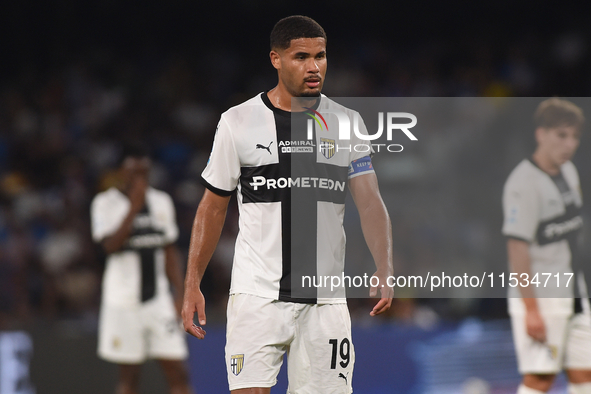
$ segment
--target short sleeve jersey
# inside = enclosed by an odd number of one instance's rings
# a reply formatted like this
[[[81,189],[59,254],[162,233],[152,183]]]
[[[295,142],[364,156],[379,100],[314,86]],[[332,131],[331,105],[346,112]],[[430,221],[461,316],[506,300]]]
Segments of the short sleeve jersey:
[[[178,233],[173,202],[167,193],[148,187],[146,194],[146,203],[143,210],[137,214],[133,222],[132,232],[121,251],[108,255],[102,285],[102,302],[111,305],[130,307],[170,293],[169,284],[165,271],[165,258],[164,247],[176,241]],[[96,195],[91,205],[92,238],[97,244],[116,232],[127,215],[131,205],[129,199],[115,187]]]
[[[552,286],[551,294],[563,299],[539,299],[548,312],[572,312],[572,287],[567,288],[565,285],[568,278],[564,273],[572,273],[572,259],[576,249],[576,241],[583,224],[581,215],[582,197],[577,170],[571,162],[564,163],[558,176],[552,176],[541,170],[533,161],[525,159],[519,164],[510,175],[505,185],[503,197],[504,222],[502,231],[505,236],[522,240],[529,243],[532,276],[539,272],[539,279],[544,283],[547,276],[540,276],[544,273],[553,275],[559,274],[559,286],[556,286],[555,281],[548,281],[548,286]],[[518,298],[520,294],[518,288],[511,288],[508,295],[513,298]],[[510,300],[510,310],[522,310],[521,304]],[[536,294],[543,292],[540,287]]]
[[[203,184],[218,195],[230,195],[236,190],[239,209],[239,231],[236,242],[230,292],[251,294],[263,297],[287,301],[311,303],[345,303],[344,292],[336,293],[324,288],[301,288],[292,285],[305,276],[324,275],[341,275],[344,268],[345,240],[343,221],[347,179],[373,172],[370,156],[373,148],[353,132],[347,141],[339,140],[337,115],[328,114],[331,110],[341,112],[353,119],[354,112],[323,96],[310,112],[287,112],[274,107],[265,92],[222,114],[216,133],[210,159],[202,174]],[[367,134],[362,120],[358,128],[362,134]]]

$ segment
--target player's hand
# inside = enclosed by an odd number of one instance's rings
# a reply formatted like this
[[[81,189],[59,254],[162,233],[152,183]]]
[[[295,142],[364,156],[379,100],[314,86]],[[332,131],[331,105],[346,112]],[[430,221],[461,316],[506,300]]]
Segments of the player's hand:
[[[136,176],[132,181],[130,187],[128,191],[128,197],[131,203],[131,209],[136,212],[139,212],[145,204],[145,196],[148,185],[147,181],[144,177]]]
[[[205,300],[203,295],[199,288],[192,290],[186,288],[183,303],[181,314],[185,331],[199,339],[204,339],[206,332],[203,328],[196,325],[193,321],[196,312],[200,326],[204,326],[206,324],[205,305]]]
[[[525,319],[526,329],[528,335],[535,340],[544,343],[546,340],[546,330],[544,322],[541,315],[538,310],[534,310],[530,311],[527,311]]]
[[[373,276],[378,278],[379,282],[376,286],[372,286],[369,293],[370,297],[376,297],[379,293],[381,298],[378,302],[374,307],[370,313],[371,316],[375,316],[380,314],[388,310],[391,306],[392,300],[394,293],[393,289],[387,285],[387,277],[393,274],[390,272],[386,272],[376,271]],[[376,284],[375,279],[374,279],[372,284]]]

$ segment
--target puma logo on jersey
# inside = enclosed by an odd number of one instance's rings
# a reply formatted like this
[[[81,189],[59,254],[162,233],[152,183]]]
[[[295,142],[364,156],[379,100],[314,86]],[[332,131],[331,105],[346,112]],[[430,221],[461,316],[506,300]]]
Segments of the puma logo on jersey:
[[[342,373],[339,373],[338,377],[341,378],[342,378],[346,381],[344,382],[347,383],[347,376]],[[347,374],[348,376],[348,371]]]
[[[274,141],[271,141],[268,146],[265,146],[261,144],[256,144],[256,149],[264,149],[268,151],[269,153],[270,154],[271,154],[270,147],[273,142]]]

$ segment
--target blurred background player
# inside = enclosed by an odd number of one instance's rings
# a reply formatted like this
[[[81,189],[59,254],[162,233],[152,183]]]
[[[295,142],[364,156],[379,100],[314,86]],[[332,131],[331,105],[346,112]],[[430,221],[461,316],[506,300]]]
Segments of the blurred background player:
[[[182,394],[193,393],[189,386],[187,367],[184,362],[188,355],[184,334],[179,324],[179,315],[183,287],[177,250],[175,244],[178,234],[173,201],[167,193],[149,187],[148,180],[151,163],[147,149],[138,144],[124,148],[119,170],[120,184],[96,195],[91,206],[92,235],[94,240],[102,245],[107,255],[102,287],[102,296],[99,323],[99,336],[98,353],[101,358],[120,365],[120,375],[116,393],[121,394],[138,393],[140,366],[147,358],[159,360],[172,394]],[[170,284],[174,286],[174,301],[170,289]]]
[[[506,182],[503,196],[504,218],[503,233],[507,238],[507,249],[511,271],[520,275],[525,272],[531,280],[539,279],[543,284],[549,273],[553,278],[545,288],[531,286],[511,289],[508,300],[519,371],[524,377],[517,394],[532,394],[548,392],[556,376],[564,367],[569,379],[569,394],[591,394],[591,320],[587,295],[583,293],[583,298],[574,299],[573,285],[566,289],[567,273],[573,272],[571,267],[576,259],[577,242],[582,228],[582,197],[577,170],[570,160],[578,148],[584,117],[581,109],[569,101],[553,98],[542,102],[538,107],[534,117],[536,125],[535,135],[537,146],[532,158],[523,160],[513,171]],[[571,284],[584,282],[582,275],[576,275]],[[558,287],[554,277],[557,273],[560,279]]]

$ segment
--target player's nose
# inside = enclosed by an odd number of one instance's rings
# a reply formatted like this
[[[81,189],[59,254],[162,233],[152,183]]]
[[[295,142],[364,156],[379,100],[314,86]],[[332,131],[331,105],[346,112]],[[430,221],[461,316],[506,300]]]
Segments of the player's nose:
[[[308,72],[312,72],[315,73],[319,72],[320,68],[316,60],[314,59],[310,59],[307,63]]]

